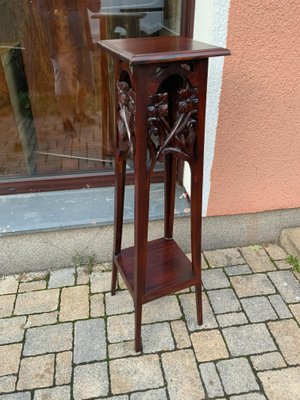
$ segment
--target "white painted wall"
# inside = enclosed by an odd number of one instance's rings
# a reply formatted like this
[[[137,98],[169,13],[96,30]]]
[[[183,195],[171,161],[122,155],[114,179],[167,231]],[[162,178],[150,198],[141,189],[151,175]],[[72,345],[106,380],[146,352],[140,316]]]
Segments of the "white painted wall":
[[[224,59],[223,57],[209,59],[209,65],[207,103],[206,120],[205,153],[204,168],[203,203],[202,215],[206,216],[209,197],[211,172],[214,155],[215,142],[218,120],[219,106],[221,90]],[[196,0],[194,32],[194,39],[211,44],[223,47],[226,47],[228,19],[228,15],[230,0]],[[190,195],[190,170],[188,165],[185,165],[184,176],[184,186]]]

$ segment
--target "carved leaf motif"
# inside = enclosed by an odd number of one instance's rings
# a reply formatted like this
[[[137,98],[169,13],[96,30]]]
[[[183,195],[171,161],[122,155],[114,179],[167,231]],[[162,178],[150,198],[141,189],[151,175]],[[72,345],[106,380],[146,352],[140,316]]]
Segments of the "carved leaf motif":
[[[198,96],[198,88],[190,88],[186,89],[180,89],[177,94],[178,98],[177,103],[177,112],[180,113],[186,113],[190,112],[194,110],[197,110],[199,101]]]

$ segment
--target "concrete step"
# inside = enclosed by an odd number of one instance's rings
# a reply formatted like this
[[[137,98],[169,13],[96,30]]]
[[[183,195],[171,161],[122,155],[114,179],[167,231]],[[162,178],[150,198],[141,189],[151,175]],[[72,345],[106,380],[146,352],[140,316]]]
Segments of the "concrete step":
[[[287,253],[297,257],[300,261],[300,227],[295,227],[297,228],[283,229],[281,233],[279,241],[281,245],[285,250]]]

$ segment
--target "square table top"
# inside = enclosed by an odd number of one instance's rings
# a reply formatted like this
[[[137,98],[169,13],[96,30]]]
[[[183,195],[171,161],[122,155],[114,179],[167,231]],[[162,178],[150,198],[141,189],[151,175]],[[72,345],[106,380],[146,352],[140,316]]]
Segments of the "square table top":
[[[107,40],[102,40],[98,42],[99,46],[111,54],[132,64],[149,64],[153,63],[192,60],[220,56],[230,55],[230,51],[228,49],[215,46],[194,40],[186,37],[178,36],[162,36],[158,37],[149,37],[131,38]]]

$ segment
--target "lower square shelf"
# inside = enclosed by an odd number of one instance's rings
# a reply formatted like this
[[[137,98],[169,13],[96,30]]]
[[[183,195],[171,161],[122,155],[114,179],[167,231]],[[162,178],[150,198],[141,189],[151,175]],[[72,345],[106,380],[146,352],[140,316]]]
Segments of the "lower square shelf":
[[[177,291],[196,284],[197,282],[192,270],[192,263],[173,239],[166,239],[162,238],[148,242],[147,266],[145,266],[146,274],[146,279],[145,292],[143,298],[143,303],[153,300],[160,297]],[[134,295],[134,246],[121,251],[115,258],[116,265],[123,276],[130,292]]]

